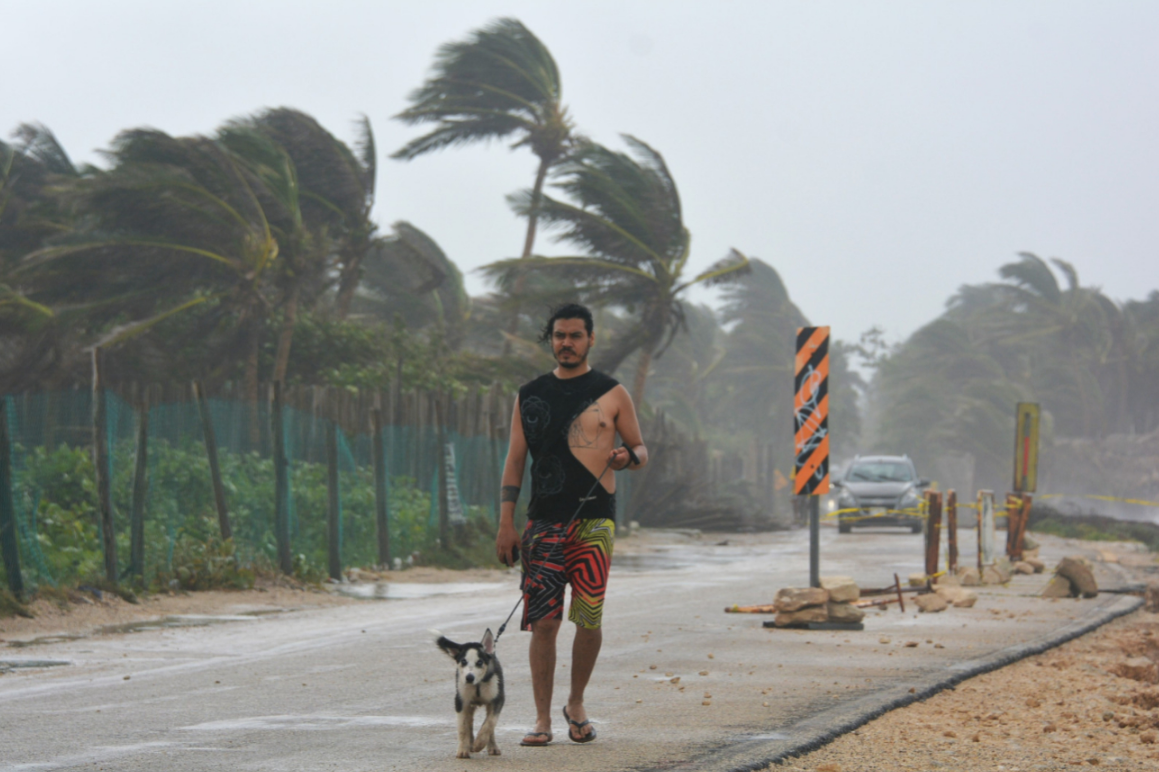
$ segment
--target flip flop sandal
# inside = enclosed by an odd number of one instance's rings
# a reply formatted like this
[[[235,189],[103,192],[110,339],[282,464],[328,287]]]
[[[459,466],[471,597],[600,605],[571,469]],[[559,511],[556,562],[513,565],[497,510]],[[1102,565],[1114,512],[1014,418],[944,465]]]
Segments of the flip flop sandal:
[[[563,710],[564,719],[569,723],[568,736],[572,742],[579,744],[590,742],[596,739],[596,731],[589,721],[578,722],[571,719],[564,705]],[[591,730],[589,734],[583,734],[583,729],[590,726]],[[578,737],[572,734],[572,727],[580,732]]]
[[[552,733],[547,732],[528,732],[519,745],[529,747],[544,747],[550,745],[553,739]],[[546,738],[542,741],[536,741],[528,742],[528,738]]]

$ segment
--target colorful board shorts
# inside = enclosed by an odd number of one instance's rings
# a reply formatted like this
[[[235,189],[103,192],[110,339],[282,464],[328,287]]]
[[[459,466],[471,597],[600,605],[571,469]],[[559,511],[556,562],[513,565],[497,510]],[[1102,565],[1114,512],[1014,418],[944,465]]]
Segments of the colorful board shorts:
[[[614,540],[615,522],[611,519],[585,519],[572,521],[571,525],[529,520],[523,534],[521,544],[521,558],[523,573],[521,585],[524,595],[522,630],[529,630],[531,622],[562,617],[565,585],[571,584],[572,590],[569,620],[587,629],[596,629],[600,627]]]

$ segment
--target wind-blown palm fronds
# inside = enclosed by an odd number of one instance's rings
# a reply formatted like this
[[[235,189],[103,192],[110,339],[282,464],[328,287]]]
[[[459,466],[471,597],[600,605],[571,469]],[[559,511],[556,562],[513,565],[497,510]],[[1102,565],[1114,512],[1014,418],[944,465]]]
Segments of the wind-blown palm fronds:
[[[431,76],[410,95],[410,106],[395,117],[411,125],[434,124],[433,130],[409,142],[392,157],[409,161],[425,153],[474,142],[513,138],[512,148],[527,147],[540,159],[526,210],[527,228],[521,257],[528,258],[533,252],[537,229],[539,201],[549,170],[566,157],[574,142],[572,122],[562,102],[562,86],[558,68],[548,48],[516,18],[501,18],[472,33],[465,40],[446,43],[438,50]],[[517,297],[522,294],[524,279],[517,276],[510,292]],[[508,332],[513,334],[518,324],[518,312],[515,308]]]
[[[684,274],[690,255],[690,234],[683,221],[679,192],[662,156],[644,142],[627,135],[623,136],[633,154],[614,152],[596,143],[585,143],[557,168],[558,186],[571,200],[567,201],[544,196],[538,212],[546,226],[559,232],[558,239],[580,248],[584,255],[500,261],[485,267],[487,274],[505,286],[511,286],[523,272],[538,273],[575,285],[579,296],[591,304],[623,307],[638,320],[630,334],[600,350],[597,366],[611,371],[635,350],[640,352],[632,395],[640,401],[651,362],[683,326],[682,292],[694,284],[710,286],[732,282],[748,270],[748,259],[736,249],[691,279]],[[534,202],[534,191],[526,191],[510,198],[513,206],[521,215],[530,216]]]

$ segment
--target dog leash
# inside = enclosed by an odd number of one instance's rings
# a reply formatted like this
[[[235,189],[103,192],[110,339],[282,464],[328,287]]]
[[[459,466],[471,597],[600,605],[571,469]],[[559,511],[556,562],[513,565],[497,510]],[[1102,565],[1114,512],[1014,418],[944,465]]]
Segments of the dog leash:
[[[563,530],[565,537],[568,530],[586,503],[593,498],[592,494],[601,482],[603,477],[611,467],[610,459],[601,473],[587,493],[581,500],[578,508],[568,521]],[[494,637],[494,642],[497,643],[515,612],[524,600],[524,595],[521,589],[520,597]],[[543,566],[559,544],[563,544],[563,539],[552,546],[551,551],[544,559],[532,582],[538,582],[541,577]],[[629,453],[630,465],[640,465],[640,460],[631,448],[625,444],[621,446]]]

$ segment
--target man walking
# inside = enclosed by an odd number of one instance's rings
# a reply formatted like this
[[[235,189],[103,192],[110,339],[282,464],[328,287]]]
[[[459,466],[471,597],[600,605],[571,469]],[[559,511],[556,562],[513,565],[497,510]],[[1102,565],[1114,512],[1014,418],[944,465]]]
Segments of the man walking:
[[[539,746],[551,743],[551,705],[556,664],[556,638],[561,625],[565,585],[572,584],[569,620],[577,624],[572,654],[571,689],[563,712],[571,741],[584,744],[597,737],[584,706],[584,693],[600,651],[602,613],[615,530],[615,475],[605,471],[642,467],[648,459],[634,406],[627,390],[611,377],[592,369],[587,360],[595,339],[591,312],[582,305],[568,304],[555,309],[545,326],[541,340],[549,342],[558,367],[521,388],[514,408],[509,449],[502,479],[501,509],[496,548],[500,561],[512,566],[517,549],[522,560],[523,615],[520,629],[532,631],[529,658],[537,717],[535,727],[523,738],[522,745]],[[527,525],[520,539],[513,522],[528,450],[532,457],[531,476],[532,486]],[[625,447],[614,448],[617,432]],[[639,463],[633,463],[630,447]]]

